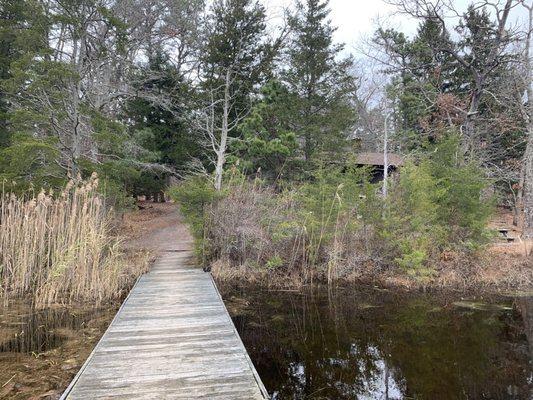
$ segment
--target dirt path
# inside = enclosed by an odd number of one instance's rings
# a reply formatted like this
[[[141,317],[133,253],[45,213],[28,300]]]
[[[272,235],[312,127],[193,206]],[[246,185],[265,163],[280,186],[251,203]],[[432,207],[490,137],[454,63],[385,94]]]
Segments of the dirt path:
[[[128,239],[124,243],[125,248],[131,250],[138,250],[142,249],[155,252],[156,254],[162,251],[175,251],[191,249],[193,244],[193,239],[178,210],[178,205],[171,203],[143,203],[141,209],[124,215],[121,230]]]

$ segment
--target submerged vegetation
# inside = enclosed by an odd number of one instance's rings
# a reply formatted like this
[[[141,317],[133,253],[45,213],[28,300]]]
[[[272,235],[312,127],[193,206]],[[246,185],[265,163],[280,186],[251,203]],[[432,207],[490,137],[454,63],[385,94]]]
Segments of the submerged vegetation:
[[[30,193],[25,196],[3,193],[0,199],[0,290],[4,299],[30,297],[39,307],[59,302],[64,303],[84,301],[98,305],[104,301],[121,296],[124,291],[147,266],[147,260],[138,260],[134,263],[129,262],[126,256],[119,248],[120,241],[112,232],[112,212],[105,206],[103,198],[98,192],[98,178],[94,174],[89,181],[76,183],[71,182],[59,193],[41,191],[36,195]]]

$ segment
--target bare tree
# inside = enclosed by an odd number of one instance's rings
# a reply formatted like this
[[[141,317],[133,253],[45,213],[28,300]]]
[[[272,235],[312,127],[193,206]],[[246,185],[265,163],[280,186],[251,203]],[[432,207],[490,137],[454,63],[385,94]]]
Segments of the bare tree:
[[[208,97],[208,104],[197,113],[195,121],[197,129],[204,135],[206,148],[211,149],[214,154],[214,158],[208,156],[211,164],[215,166],[214,186],[217,191],[221,189],[229,135],[247,115],[247,110],[241,110],[240,114],[232,118],[231,117],[238,94],[232,90],[236,75],[232,67],[228,67],[226,70],[223,84],[218,88],[210,89]]]
[[[357,89],[354,100],[358,117],[355,123],[354,129],[353,138],[360,140],[362,151],[379,151],[378,143],[380,142],[383,135],[383,131],[385,111],[387,77],[379,71],[381,64],[373,59],[366,57],[357,61],[353,75],[354,75],[357,82]],[[368,54],[366,49],[359,49],[357,50],[365,56]]]
[[[196,128],[203,134],[207,158],[214,169],[214,186],[217,191],[221,189],[225,162],[231,134],[248,114],[258,86],[262,83],[272,61],[278,54],[286,33],[285,27],[274,37],[267,37],[266,30],[264,8],[257,0],[217,0],[213,4],[208,26],[204,32],[204,43],[202,61],[200,66],[199,83],[202,103],[193,117]]]
[[[524,115],[527,125],[527,142],[523,160],[524,182],[523,196],[524,216],[524,224],[523,235],[528,238],[533,237],[533,86],[533,67],[531,59],[531,50],[533,30],[533,5],[524,0],[520,3],[528,12],[528,23],[524,43],[523,58],[525,85],[525,98]]]
[[[499,1],[481,0],[472,4],[472,9],[475,10],[487,8],[493,10],[495,28],[491,35],[491,39],[485,42],[486,48],[481,49],[482,57],[478,57],[473,51],[468,54],[450,45],[448,40],[443,40],[435,44],[438,50],[445,52],[452,56],[464,69],[470,73],[473,83],[461,131],[463,135],[463,145],[464,151],[473,153],[475,148],[475,122],[479,112],[480,102],[487,89],[487,82],[496,69],[506,61],[506,51],[508,47],[516,38],[515,32],[509,27],[509,16],[511,9],[518,4],[518,0],[506,0],[503,4]],[[396,6],[400,12],[421,20],[431,20],[438,23],[441,28],[441,33],[444,39],[452,36],[447,20],[461,18],[461,14],[454,5],[452,1],[446,0],[388,0],[388,3]]]

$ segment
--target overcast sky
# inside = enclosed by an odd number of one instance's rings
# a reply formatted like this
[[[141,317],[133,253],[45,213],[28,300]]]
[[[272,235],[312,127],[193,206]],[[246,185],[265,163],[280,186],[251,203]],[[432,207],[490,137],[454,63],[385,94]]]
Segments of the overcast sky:
[[[335,41],[346,43],[348,50],[353,47],[362,36],[370,36],[374,31],[376,26],[375,22],[377,18],[383,18],[388,19],[390,25],[408,34],[415,33],[418,21],[402,16],[394,15],[395,8],[387,4],[382,0],[330,0],[330,17],[333,23],[338,29],[335,35]],[[293,4],[293,0],[263,0],[271,15],[279,15],[284,7]],[[521,19],[524,20],[526,13],[522,10],[515,9],[511,15],[511,21],[516,22]],[[473,0],[455,0],[454,3],[458,10],[464,11]]]

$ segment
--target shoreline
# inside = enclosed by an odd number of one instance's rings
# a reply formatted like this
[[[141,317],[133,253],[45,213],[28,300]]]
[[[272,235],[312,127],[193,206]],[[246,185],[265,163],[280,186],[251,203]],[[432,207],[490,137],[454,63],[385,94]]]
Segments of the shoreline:
[[[328,284],[326,272],[319,269],[307,271],[307,278],[298,273],[254,268],[243,266],[232,266],[221,260],[217,260],[211,263],[213,276],[218,283],[225,284],[233,282],[248,284],[257,284],[276,289],[298,290],[305,287],[316,285],[323,285],[332,287],[357,285],[378,287],[384,289],[411,292],[452,292],[464,294],[501,294],[517,292],[533,292],[533,270],[530,265],[529,257],[496,257],[489,250],[485,256],[454,261],[452,266],[449,262],[440,263],[435,269],[435,276],[422,280],[411,277],[406,273],[398,268],[380,271],[373,267],[368,270],[358,270],[334,279]]]

